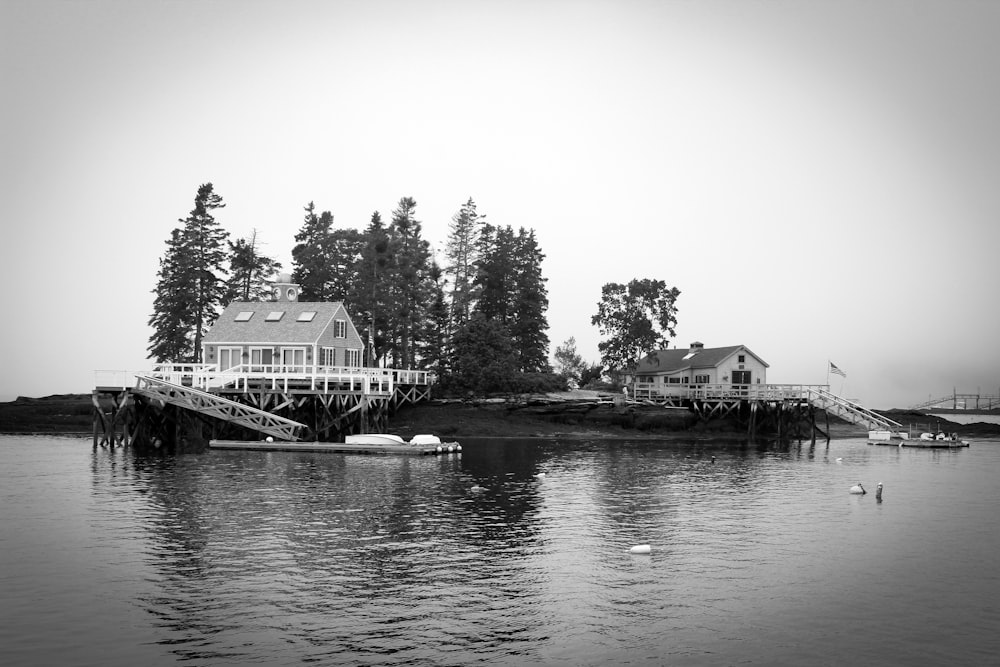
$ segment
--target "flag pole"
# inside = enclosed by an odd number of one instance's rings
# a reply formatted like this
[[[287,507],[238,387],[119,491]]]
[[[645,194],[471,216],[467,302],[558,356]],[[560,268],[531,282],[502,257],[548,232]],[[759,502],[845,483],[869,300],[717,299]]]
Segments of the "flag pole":
[[[827,391],[829,391],[830,385],[830,362],[828,359],[827,370],[827,377],[826,379]]]

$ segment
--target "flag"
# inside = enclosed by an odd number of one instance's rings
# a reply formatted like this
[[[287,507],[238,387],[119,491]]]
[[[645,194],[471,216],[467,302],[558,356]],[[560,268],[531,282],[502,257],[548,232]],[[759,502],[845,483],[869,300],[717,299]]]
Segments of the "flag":
[[[839,375],[846,378],[846,373],[839,368],[834,364],[830,361],[830,367],[829,372],[835,374]]]

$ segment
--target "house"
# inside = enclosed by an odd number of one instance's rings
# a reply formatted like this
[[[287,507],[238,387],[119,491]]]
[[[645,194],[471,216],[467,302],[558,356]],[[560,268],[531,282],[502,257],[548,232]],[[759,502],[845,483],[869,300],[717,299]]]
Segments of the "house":
[[[655,392],[673,385],[695,385],[728,384],[737,385],[766,384],[766,370],[769,365],[744,345],[713,348],[705,348],[702,342],[693,342],[688,349],[670,349],[655,351],[640,360],[633,370],[633,382]]]
[[[361,367],[364,344],[342,302],[298,302],[299,286],[291,282],[288,274],[282,274],[273,287],[273,302],[234,302],[228,305],[202,341],[202,358],[206,364],[215,364],[221,372],[243,365],[240,370],[252,372],[311,372],[316,367]]]

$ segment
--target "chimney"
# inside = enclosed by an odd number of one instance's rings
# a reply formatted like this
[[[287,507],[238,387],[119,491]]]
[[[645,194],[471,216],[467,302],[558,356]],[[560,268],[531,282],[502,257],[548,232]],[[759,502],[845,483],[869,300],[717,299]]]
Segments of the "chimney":
[[[689,354],[693,355],[703,350],[704,346],[703,342],[695,341],[690,344]]]

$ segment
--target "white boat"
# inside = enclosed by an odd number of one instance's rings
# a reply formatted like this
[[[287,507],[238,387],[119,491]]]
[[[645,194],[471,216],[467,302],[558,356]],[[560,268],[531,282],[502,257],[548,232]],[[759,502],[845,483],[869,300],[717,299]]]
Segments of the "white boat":
[[[391,434],[361,434],[357,435],[346,435],[344,444],[371,445],[407,445],[408,443],[399,436]]]
[[[417,434],[408,442],[399,436],[392,434],[359,434],[357,435],[346,435],[344,444],[357,445],[389,445],[400,446],[433,447],[440,450],[453,451],[461,451],[461,446],[456,442],[443,443],[438,436],[430,434]]]

